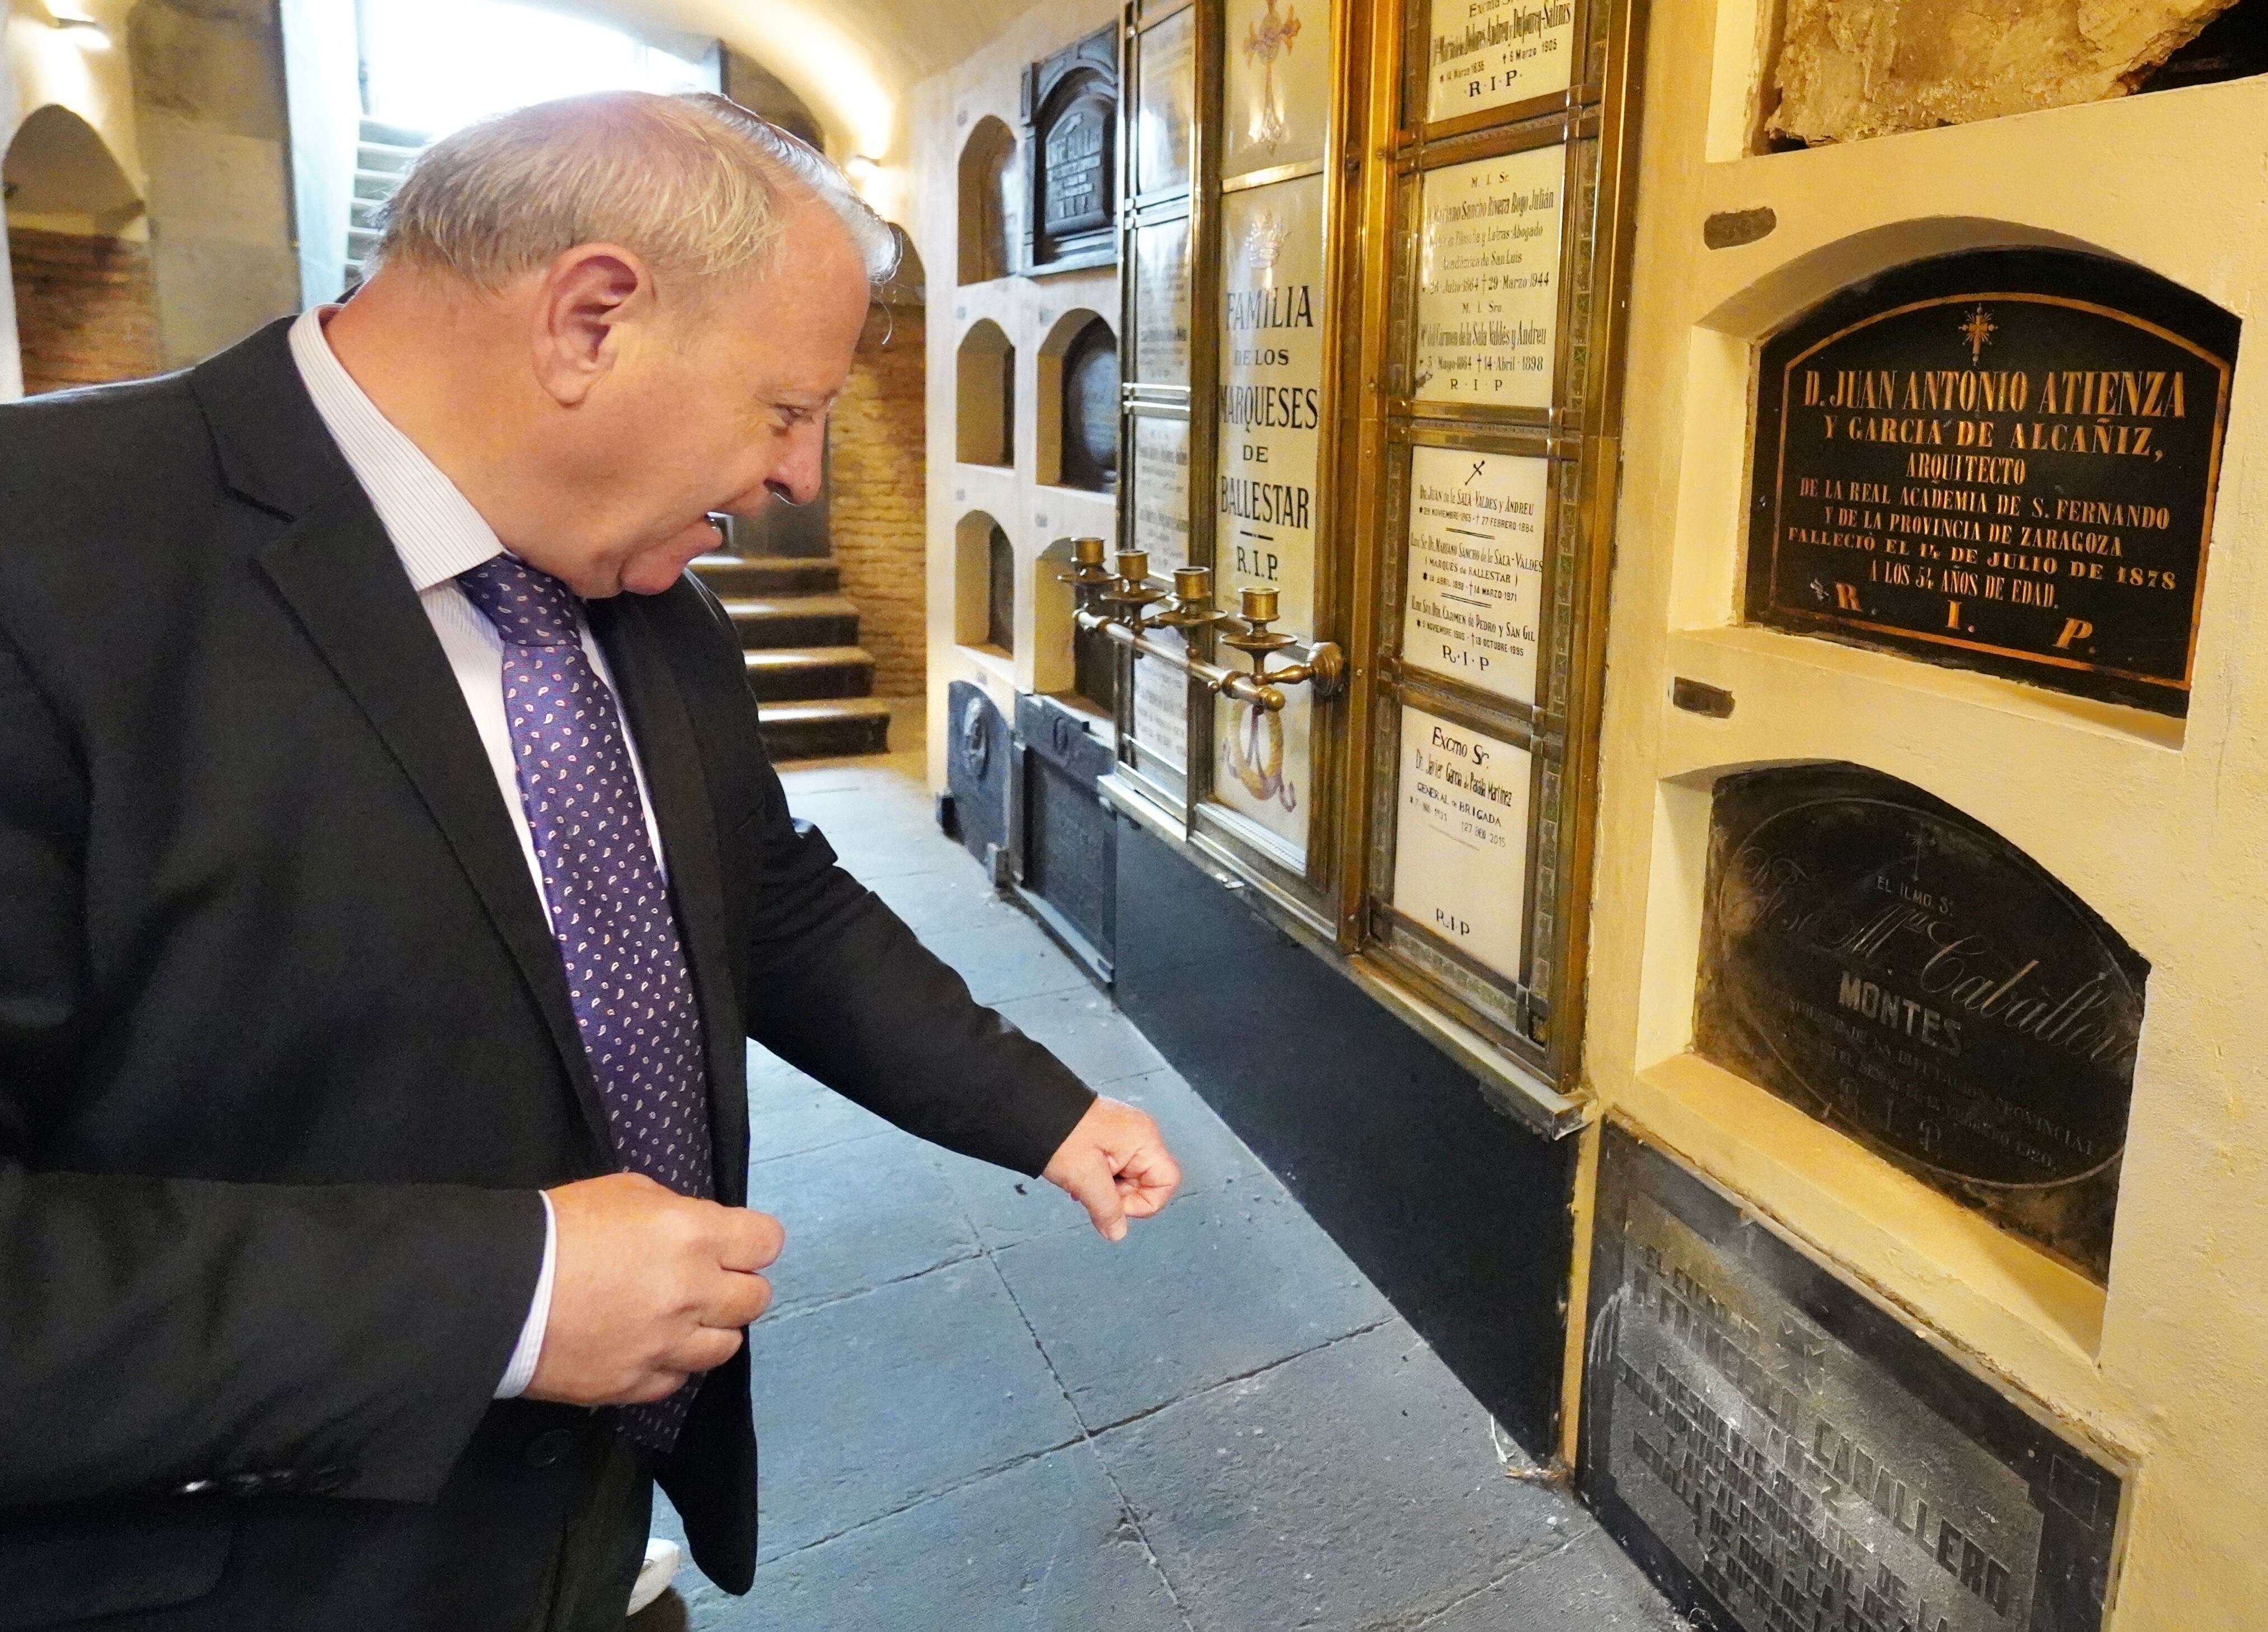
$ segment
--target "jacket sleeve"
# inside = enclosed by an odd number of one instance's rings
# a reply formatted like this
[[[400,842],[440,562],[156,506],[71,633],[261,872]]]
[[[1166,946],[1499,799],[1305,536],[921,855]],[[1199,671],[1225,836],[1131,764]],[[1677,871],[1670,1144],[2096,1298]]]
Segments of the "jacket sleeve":
[[[767,768],[767,808],[751,818],[747,838],[758,858],[762,913],[750,943],[746,1011],[751,1035],[795,1066],[907,1131],[962,1153],[1033,1175],[1041,1171],[1095,1097],[1049,1051],[975,1001],[960,975],[927,949],[887,905],[845,872],[816,828],[790,818],[777,780]]]
[[[85,938],[86,776],[67,733],[13,649],[0,639],[0,1509],[180,1489],[279,1490],[416,1502],[435,1495],[487,1407],[519,1333],[541,1265],[545,1224],[538,1195],[443,1186],[270,1185],[45,1170],[39,1157],[47,1134],[92,1088],[83,1052],[100,1005]]]

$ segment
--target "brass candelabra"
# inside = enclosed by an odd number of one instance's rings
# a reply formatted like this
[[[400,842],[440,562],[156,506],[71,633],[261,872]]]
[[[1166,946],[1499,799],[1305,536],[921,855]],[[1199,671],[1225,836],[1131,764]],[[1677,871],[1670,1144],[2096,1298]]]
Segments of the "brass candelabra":
[[[1071,539],[1073,570],[1063,577],[1075,587],[1079,628],[1104,633],[1141,655],[1158,659],[1184,671],[1214,692],[1277,713],[1285,706],[1285,687],[1307,683],[1318,698],[1336,697],[1345,686],[1345,661],[1342,648],[1331,642],[1303,642],[1270,626],[1279,618],[1278,591],[1254,585],[1241,591],[1239,617],[1214,606],[1211,569],[1202,566],[1176,567],[1170,591],[1152,580],[1146,551],[1118,551],[1115,571],[1104,565],[1106,542],[1097,536]],[[1249,671],[1209,662],[1185,649],[1188,639],[1211,628],[1220,643],[1246,654]],[[1148,631],[1169,628],[1183,636],[1182,647],[1158,641]],[[1270,660],[1281,655],[1292,661],[1270,669]],[[1097,601],[1111,610],[1096,610]]]

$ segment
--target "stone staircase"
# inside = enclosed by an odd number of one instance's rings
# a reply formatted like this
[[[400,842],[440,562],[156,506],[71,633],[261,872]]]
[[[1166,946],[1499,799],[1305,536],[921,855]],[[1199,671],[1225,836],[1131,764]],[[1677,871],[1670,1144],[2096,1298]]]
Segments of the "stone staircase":
[[[886,753],[890,713],[887,704],[871,696],[875,660],[858,646],[858,614],[854,604],[840,595],[838,566],[825,558],[712,556],[697,558],[692,569],[722,602],[740,635],[750,689],[758,701],[765,744],[776,761]]]
[[[364,117],[359,125],[347,255],[350,284],[360,282],[363,264],[379,238],[374,224],[379,210],[400,185],[409,167],[431,138],[423,133]]]

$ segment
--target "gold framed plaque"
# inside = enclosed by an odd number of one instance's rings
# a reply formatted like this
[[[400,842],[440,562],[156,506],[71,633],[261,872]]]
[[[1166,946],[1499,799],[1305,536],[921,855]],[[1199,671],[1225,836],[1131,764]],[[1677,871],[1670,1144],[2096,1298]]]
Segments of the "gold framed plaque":
[[[1146,29],[1138,37],[1138,90],[1134,149],[1136,190],[1139,196],[1187,189],[1190,181],[1194,124],[1195,6],[1189,6]]]
[[[1426,47],[1425,119],[1430,124],[1460,119],[1568,91],[1580,74],[1577,62],[1578,5],[1571,0],[1436,0],[1431,7]]]
[[[1537,653],[1543,628],[1543,565],[1547,545],[1551,462],[1541,457],[1418,445],[1410,450],[1402,655],[1407,667],[1532,708],[1536,700]]]
[[[1557,144],[1425,172],[1419,184],[1416,338],[1410,395],[1417,400],[1534,410],[1552,406],[1557,354],[1559,274],[1566,192],[1567,148]]]
[[[1407,704],[1402,708],[1392,901],[1395,912],[1474,961],[1515,985],[1523,978],[1532,759],[1528,749]]]

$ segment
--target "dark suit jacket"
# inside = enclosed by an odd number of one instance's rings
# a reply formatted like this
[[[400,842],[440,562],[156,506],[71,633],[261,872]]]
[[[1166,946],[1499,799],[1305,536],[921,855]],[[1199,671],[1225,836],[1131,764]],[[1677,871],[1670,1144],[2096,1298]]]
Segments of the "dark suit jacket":
[[[463,698],[384,530],[304,394],[280,323],[185,374],[0,408],[0,1628],[99,1617],[105,1628],[519,1629],[544,1592],[590,1414],[490,1398],[525,1316],[541,1256],[541,1188],[613,1170],[604,1120],[536,891]],[[744,1034],[909,1130],[971,1155],[1035,1173],[1091,1099],[1061,1064],[989,1011],[790,814],[761,743],[736,639],[716,602],[689,579],[664,594],[592,604],[645,766],[706,1035],[721,1199],[743,1202],[748,1145]],[[659,1470],[707,1574],[743,1591],[755,1567],[755,1463],[745,1356],[709,1377],[679,1449]]]

